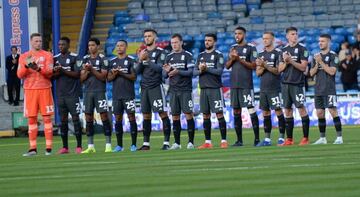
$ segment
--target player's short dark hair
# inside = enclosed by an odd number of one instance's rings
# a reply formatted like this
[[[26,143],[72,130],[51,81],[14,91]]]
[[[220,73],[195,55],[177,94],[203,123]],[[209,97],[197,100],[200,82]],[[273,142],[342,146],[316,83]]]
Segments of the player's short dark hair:
[[[331,35],[327,34],[322,34],[318,37],[324,38],[328,38],[327,39],[331,40]]]
[[[64,36],[65,37],[61,37],[60,40],[62,40],[68,43],[69,45],[70,43],[70,39],[68,37]]]
[[[97,38],[94,37],[90,38],[88,42],[95,42],[96,45],[100,45],[100,40]]]
[[[11,50],[14,49],[18,50],[17,49],[17,47],[15,46],[11,46]]]
[[[177,33],[176,33],[171,36],[171,40],[173,38],[177,38],[181,41],[183,41],[183,39],[181,35]]]
[[[32,33],[30,37],[30,39],[34,38],[35,37],[41,37],[41,34],[39,33]]]
[[[204,37],[212,37],[216,43],[217,39],[217,35],[213,33],[208,33],[204,35],[206,36]]]
[[[271,31],[266,31],[262,34],[268,34],[274,37],[275,37],[274,33]]]
[[[157,35],[157,31],[155,29],[149,28],[147,30],[146,28],[143,32],[143,33],[150,32],[155,33],[153,34]]]
[[[128,43],[126,40],[122,39],[121,39],[117,41],[117,43],[120,42],[124,42],[127,47]]]
[[[240,26],[239,26],[235,28],[235,32],[237,30],[243,31],[246,35],[246,29],[244,27]]]
[[[295,27],[291,26],[291,27],[286,28],[286,33],[290,32],[291,31],[299,32],[297,31],[299,30]]]

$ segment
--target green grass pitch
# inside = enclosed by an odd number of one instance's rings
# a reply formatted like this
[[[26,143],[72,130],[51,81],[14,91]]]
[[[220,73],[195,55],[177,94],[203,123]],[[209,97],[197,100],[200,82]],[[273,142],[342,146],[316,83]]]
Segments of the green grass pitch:
[[[332,126],[328,126],[327,133],[328,145],[311,145],[303,147],[296,146],[288,147],[252,147],[253,137],[252,130],[244,130],[245,146],[240,148],[231,148],[224,150],[219,148],[220,139],[219,130],[213,130],[213,141],[215,148],[211,150],[186,150],[187,131],[182,131],[182,150],[174,151],[159,151],[162,144],[162,134],[158,132],[152,134],[151,143],[151,152],[129,152],[130,137],[127,133],[124,138],[126,151],[121,153],[104,153],[104,135],[95,135],[95,146],[98,153],[89,155],[74,155],[76,154],[44,156],[44,138],[38,138],[39,153],[36,157],[26,158],[21,156],[26,150],[28,146],[27,138],[16,138],[0,139],[0,196],[127,196],[139,196],[154,197],[165,196],[169,197],[178,196],[184,197],[191,196],[288,196],[360,196],[360,140],[359,127],[344,127],[344,145],[332,145],[335,138],[335,132]],[[196,146],[204,142],[203,131],[196,131]],[[310,134],[312,143],[319,137],[318,129],[313,127]],[[228,135],[229,143],[233,143],[235,138],[234,130],[229,130]],[[62,145],[59,137],[54,137],[54,144],[55,151]],[[295,128],[295,139],[298,143],[302,134],[301,129]],[[277,141],[278,129],[273,129],[273,143]],[[72,135],[69,142],[73,153],[75,141]],[[142,135],[139,133],[138,146],[142,141]],[[113,147],[116,141],[113,137]],[[87,137],[84,136],[84,145]]]

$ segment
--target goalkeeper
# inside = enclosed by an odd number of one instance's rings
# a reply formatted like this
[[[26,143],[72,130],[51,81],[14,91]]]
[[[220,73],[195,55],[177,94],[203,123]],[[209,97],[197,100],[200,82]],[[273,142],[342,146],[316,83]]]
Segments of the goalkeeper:
[[[32,156],[37,154],[37,145],[36,141],[38,132],[37,118],[39,110],[42,116],[44,124],[44,130],[46,142],[46,150],[45,155],[51,155],[52,147],[52,140],[53,136],[52,129],[53,127],[51,117],[53,115],[54,111],[53,99],[51,89],[51,78],[53,71],[53,55],[41,49],[42,45],[42,36],[38,33],[33,33],[30,38],[31,49],[20,56],[19,61],[19,65],[17,73],[18,77],[24,80],[24,116],[28,118],[28,130],[30,147],[28,152],[22,155],[25,156]]]

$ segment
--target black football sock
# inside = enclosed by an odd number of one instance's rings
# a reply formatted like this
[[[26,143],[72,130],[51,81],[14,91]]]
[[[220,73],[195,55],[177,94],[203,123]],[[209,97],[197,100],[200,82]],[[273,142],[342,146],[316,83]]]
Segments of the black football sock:
[[[264,128],[265,136],[266,138],[270,138],[272,127],[271,116],[264,116]]]
[[[325,137],[326,135],[326,119],[324,118],[318,118],[318,126],[320,133],[320,137]]]
[[[80,121],[77,119],[78,120],[73,120],[74,127],[77,144],[77,147],[82,147],[82,129]]]
[[[193,144],[194,144],[195,128],[195,122],[193,118],[192,118],[188,120],[187,121],[188,132],[189,142]]]
[[[226,140],[227,136],[227,133],[226,122],[223,116],[222,118],[220,118],[218,119],[220,132],[221,134],[221,138],[222,140]]]
[[[294,118],[292,117],[290,118],[285,118],[286,128],[286,130],[287,138],[291,138],[292,140],[293,136],[294,120]]]
[[[234,114],[234,125],[237,137],[237,141],[239,142],[243,142],[242,135],[242,121],[241,114]]]
[[[180,145],[181,128],[181,124],[180,120],[173,120],[173,130],[175,142],[176,144]]]
[[[61,131],[61,136],[63,144],[63,148],[68,148],[68,121],[63,121],[62,120],[60,129]]]
[[[310,123],[309,116],[307,115],[303,117],[301,117],[302,121],[303,136],[306,138],[310,137],[309,136],[309,127]]]
[[[137,139],[137,135],[138,131],[137,129],[137,125],[136,121],[130,121],[130,129],[131,135],[132,145],[135,145],[136,147]]]
[[[342,135],[342,124],[340,119],[337,115],[337,117],[333,118],[334,125],[337,133],[337,137],[341,137]]]
[[[280,135],[279,136],[280,138],[284,138],[285,136],[285,118],[283,114],[280,115],[276,117],[278,117],[278,123],[279,131]]]
[[[169,142],[171,133],[171,126],[170,119],[167,117],[166,117],[162,119],[163,126],[164,138],[164,142]]]
[[[143,122],[143,139],[144,137],[143,141],[148,143],[150,142],[151,126],[151,120],[148,120],[144,119]]]
[[[207,140],[211,140],[211,123],[210,119],[204,119],[203,123],[205,138]]]
[[[260,139],[259,138],[259,122],[258,117],[256,113],[254,113],[250,114],[250,115],[253,128],[254,135],[256,140]]]
[[[117,145],[121,147],[123,147],[123,128],[122,121],[116,121],[115,125],[115,129],[117,141]]]

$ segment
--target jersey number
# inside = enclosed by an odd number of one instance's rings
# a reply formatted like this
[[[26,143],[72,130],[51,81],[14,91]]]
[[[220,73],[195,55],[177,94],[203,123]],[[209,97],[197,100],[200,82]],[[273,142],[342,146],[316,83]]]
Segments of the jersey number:
[[[215,105],[216,110],[217,109],[221,109],[223,107],[222,100],[216,100],[218,101],[214,101]]]
[[[99,105],[99,108],[107,109],[107,101],[105,100],[100,100],[98,101]]]
[[[46,106],[46,113],[50,113],[54,112],[54,106],[52,105],[48,105],[50,106]]]
[[[275,97],[271,98],[271,101],[273,106],[277,106],[281,104],[280,98],[278,97]]]
[[[159,100],[154,100],[153,105],[154,107],[159,108],[163,106],[163,103],[161,99],[157,99]]]
[[[134,101],[129,101],[124,103],[126,104],[128,110],[131,109],[135,108],[135,104]]]
[[[76,112],[79,113],[80,113],[81,109],[81,107],[80,103],[75,103],[76,105]]]
[[[304,94],[297,94],[296,97],[296,101],[302,103],[304,102]]]
[[[244,103],[248,103],[251,104],[252,102],[252,98],[250,94],[246,95],[243,95],[244,99]]]

